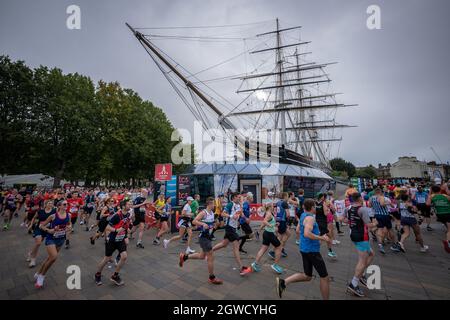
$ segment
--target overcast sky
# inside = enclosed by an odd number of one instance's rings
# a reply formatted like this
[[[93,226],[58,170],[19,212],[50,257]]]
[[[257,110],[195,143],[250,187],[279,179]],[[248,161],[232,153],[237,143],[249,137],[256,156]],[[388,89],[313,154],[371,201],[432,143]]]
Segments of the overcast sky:
[[[312,41],[310,48],[317,62],[338,61],[329,70],[333,91],[343,93],[338,102],[359,104],[359,107],[340,110],[336,121],[359,126],[343,131],[343,141],[335,154],[360,165],[394,162],[399,156],[412,155],[425,160],[438,160],[430,149],[431,145],[444,162],[450,161],[450,108],[448,96],[450,87],[450,1],[444,0],[350,0],[295,0],[285,1],[233,0],[221,1],[193,0],[129,1],[107,0],[65,0],[44,1],[0,0],[0,54],[6,54],[15,60],[19,59],[34,67],[42,65],[61,68],[65,73],[76,72],[90,76],[95,80],[118,81],[122,86],[131,88],[164,110],[175,127],[184,127],[193,120],[185,106],[124,24],[128,22],[134,26],[185,26],[239,24],[271,20],[278,17],[284,26],[302,25],[302,39]],[[184,65],[194,72],[219,62],[219,58],[206,50],[197,55],[183,49],[183,43],[173,41],[160,44],[166,52],[183,61]],[[81,9],[81,30],[66,29],[66,7],[76,3]],[[367,7],[375,3],[381,7],[381,30],[370,30],[366,27]],[[223,57],[232,56],[236,52],[223,52]]]

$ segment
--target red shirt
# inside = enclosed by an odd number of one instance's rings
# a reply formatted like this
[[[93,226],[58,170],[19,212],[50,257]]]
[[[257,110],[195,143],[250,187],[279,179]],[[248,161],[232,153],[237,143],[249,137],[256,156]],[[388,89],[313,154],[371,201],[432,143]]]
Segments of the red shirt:
[[[78,216],[78,212],[81,207],[83,206],[83,202],[82,198],[78,197],[79,198],[71,198],[67,199],[68,206],[67,207],[67,213],[70,214],[71,218],[74,218]]]

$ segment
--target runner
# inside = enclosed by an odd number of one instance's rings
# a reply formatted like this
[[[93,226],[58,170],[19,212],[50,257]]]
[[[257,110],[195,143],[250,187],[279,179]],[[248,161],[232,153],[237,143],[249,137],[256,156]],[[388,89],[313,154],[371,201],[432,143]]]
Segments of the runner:
[[[351,202],[352,197],[351,196],[352,194],[357,192],[357,191],[353,185],[354,184],[349,184],[348,187],[345,192],[345,198]]]
[[[124,285],[124,283],[119,274],[122,267],[125,263],[127,259],[127,244],[128,242],[127,235],[131,221],[130,214],[131,202],[127,202],[127,204],[123,211],[120,209],[108,218],[108,224],[106,227],[106,231],[108,235],[105,242],[105,255],[99,264],[97,271],[94,277],[95,278],[95,282],[98,286],[102,284],[102,277],[101,273],[106,264],[110,261],[113,253],[117,250],[119,253],[120,259],[116,264],[114,273],[111,277],[110,280],[118,286]]]
[[[35,239],[35,243],[32,249],[28,254],[27,262],[30,262],[29,265],[30,268],[36,266],[36,259],[40,246],[42,242],[46,236],[46,233],[40,228],[42,223],[43,223],[47,220],[49,216],[54,215],[56,211],[53,204],[53,200],[50,199],[45,202],[44,208],[37,211],[31,221],[29,227],[29,231],[33,231],[33,238]]]
[[[399,242],[399,248],[402,252],[406,253],[404,242],[409,236],[412,228],[415,235],[417,241],[421,247],[420,252],[428,252],[428,246],[424,245],[419,226],[416,219],[415,215],[417,212],[417,208],[413,206],[408,194],[403,192],[400,196],[399,208],[401,216],[401,224],[403,228],[403,233]]]
[[[68,206],[67,207],[67,213],[70,214],[72,228],[71,231],[72,234],[74,231],[73,227],[75,227],[79,212],[83,205],[83,201],[81,197],[79,197],[79,195],[78,191],[73,191],[71,194],[71,198],[67,199]],[[65,244],[65,248],[68,249],[70,245],[70,233],[67,233],[66,238]]]
[[[345,200],[334,200],[335,218],[335,223],[337,231],[339,236],[343,236],[344,234],[344,232],[340,230],[341,224],[344,221],[345,217]]]
[[[170,242],[181,239],[186,233],[188,234],[187,243],[186,254],[195,253],[195,250],[191,249],[190,247],[192,236],[192,216],[191,205],[194,199],[188,195],[187,202],[184,206],[182,210],[181,218],[178,223],[179,231],[179,235],[173,236],[172,238],[163,240],[163,244],[164,248],[167,248]]]
[[[160,215],[160,228],[157,234],[155,239],[153,240],[153,244],[155,245],[159,245],[160,243],[160,238],[161,236],[169,231],[169,227],[168,222],[171,215],[172,213],[171,198],[170,196],[166,198],[165,203]]]
[[[113,215],[116,212],[115,201],[113,198],[107,198],[105,201],[105,205],[102,209],[101,213],[100,214],[100,219],[98,223],[98,230],[97,230],[95,235],[90,237],[90,241],[91,245],[94,245],[96,240],[105,233],[107,225],[108,225],[108,217]]]
[[[296,210],[296,219],[297,223],[296,228],[296,239],[295,243],[298,245],[300,242],[300,225],[299,223],[300,217],[303,212],[303,204],[305,199],[304,194],[304,189],[299,189],[298,192],[298,198],[297,196],[298,202],[298,206]]]
[[[157,199],[154,203],[155,210],[154,214],[156,222],[156,224],[160,226],[161,219],[161,215],[164,214],[165,202],[165,198],[164,193],[160,193]],[[155,243],[156,238],[153,242],[155,244]],[[159,244],[159,240],[158,242],[157,244]]]
[[[80,221],[80,224],[84,224],[85,226],[85,231],[89,231],[89,221],[92,213],[94,212],[95,208],[96,198],[93,190],[91,189],[85,197],[84,203],[85,203],[83,210],[82,223]]]
[[[222,214],[225,218],[225,235],[223,240],[219,243],[213,247],[213,252],[221,249],[227,247],[229,243],[232,243],[234,256],[239,268],[240,275],[244,276],[251,273],[251,268],[243,265],[240,257],[239,250],[239,237],[237,233],[238,220],[242,214],[242,204],[241,199],[239,193],[234,192],[231,196],[232,201],[228,203],[224,210]]]
[[[277,233],[282,246],[281,253],[281,257],[288,257],[287,253],[285,250],[285,245],[291,234],[287,226],[287,218],[289,215],[289,211],[288,198],[289,196],[287,192],[283,192],[279,195],[280,199],[276,204],[276,220],[278,224]],[[275,251],[269,251],[268,255],[273,259],[275,259]]]
[[[373,210],[375,214],[375,218],[377,222],[377,239],[379,251],[380,253],[385,254],[384,243],[387,237],[393,244],[390,249],[395,252],[397,252],[400,250],[396,243],[394,234],[392,228],[391,218],[388,207],[390,206],[391,202],[388,198],[384,196],[380,188],[376,188],[374,194],[369,201],[369,205]]]
[[[412,198],[413,202],[417,208],[424,220],[427,225],[426,229],[428,230],[426,231],[433,231],[433,229],[430,225],[431,221],[431,207],[427,204],[428,196],[428,192],[424,191],[422,186],[420,184],[417,189],[417,191]]]
[[[363,200],[360,194],[357,192],[352,195],[352,205],[348,208],[347,213],[348,221],[351,232],[350,233],[350,238],[356,248],[358,255],[358,261],[355,268],[355,272],[353,278],[347,287],[347,291],[348,291],[359,297],[364,297],[365,295],[359,286],[360,282],[363,286],[367,287],[367,280],[365,275],[364,275],[367,268],[371,263],[374,257],[374,253],[370,246],[369,239],[369,229],[377,226],[377,222],[375,219],[372,223],[369,214],[370,216],[370,208],[363,206]]]
[[[251,265],[253,271],[257,272],[261,271],[260,261],[263,256],[267,251],[271,245],[275,248],[274,253],[274,263],[270,266],[277,274],[281,274],[283,272],[283,268],[278,264],[280,260],[281,256],[281,251],[282,247],[281,243],[277,237],[275,232],[276,220],[272,213],[273,209],[273,206],[266,204],[264,207],[265,214],[264,219],[261,223],[260,231],[264,231],[263,236],[262,245],[256,256],[255,261]]]
[[[144,249],[142,242],[143,232],[144,234],[145,222],[146,210],[145,205],[150,202],[147,201],[148,193],[146,189],[141,189],[140,195],[133,200],[134,218],[133,226],[131,232],[130,239],[132,239],[132,234],[139,228],[138,240],[135,247]]]
[[[223,218],[221,214],[227,203],[226,197],[225,197],[223,193],[220,193],[218,197],[216,198],[214,203],[215,211],[215,221],[216,221],[211,237],[212,241],[215,241],[216,239],[214,235],[215,232],[219,229],[223,228],[224,226],[224,222]]]
[[[304,210],[299,220],[301,240],[299,247],[303,262],[303,266],[304,272],[294,274],[284,279],[277,277],[276,280],[276,288],[278,296],[282,299],[282,294],[288,285],[295,282],[306,282],[311,281],[313,274],[313,268],[316,270],[320,277],[320,289],[323,300],[329,300],[329,279],[327,269],[324,261],[320,253],[320,241],[330,242],[330,240],[326,234],[320,235],[319,226],[315,219],[316,213],[316,202],[312,199],[305,199],[303,206]]]
[[[431,189],[431,194],[428,198],[426,204],[430,206],[431,204],[435,208],[437,219],[437,221],[443,223],[447,230],[446,236],[446,240],[443,240],[444,249],[445,249],[447,253],[450,253],[450,195],[445,195],[440,193],[440,187],[434,184]]]
[[[334,199],[334,194],[331,190],[327,192],[325,200],[326,205],[328,209],[327,218],[327,226],[328,232],[329,230],[328,236],[331,240],[332,245],[339,245],[340,241],[336,239],[334,231],[335,214]],[[339,231],[339,227],[337,227],[338,229]]]
[[[16,202],[17,190],[13,189],[10,193],[5,196],[4,203],[5,208],[4,213],[4,224],[3,229],[4,231],[9,230],[11,225],[11,221],[15,212],[16,212],[17,207]]]
[[[25,227],[29,228],[31,226],[31,222],[33,218],[40,209],[42,208],[43,204],[43,198],[41,198],[38,192],[34,191],[30,198],[25,202],[25,210],[26,214],[22,223],[21,222],[21,227]]]
[[[327,217],[328,211],[329,210],[327,205],[325,201],[325,194],[321,193],[319,193],[317,197],[317,199],[315,209],[316,210],[315,219],[319,227],[320,235],[326,235],[329,239],[328,221]],[[337,259],[337,255],[336,254],[332,249],[332,242],[330,241],[326,243],[327,245],[328,251],[327,256],[333,259]]]
[[[45,243],[47,250],[48,256],[41,266],[39,270],[35,275],[36,282],[35,285],[36,288],[42,288],[44,283],[46,273],[56,260],[59,252],[65,242],[66,234],[70,232],[71,226],[70,216],[67,212],[66,208],[68,204],[66,200],[58,202],[56,212],[48,217],[45,221],[40,224],[39,227],[42,231],[46,233],[46,238]]]
[[[182,267],[185,262],[189,259],[198,259],[202,260],[206,257],[208,268],[209,277],[208,280],[209,283],[219,285],[223,283],[223,281],[217,278],[214,274],[214,257],[212,247],[212,233],[214,228],[215,222],[215,214],[213,210],[215,202],[213,198],[208,198],[206,201],[206,208],[199,213],[195,218],[193,222],[194,225],[199,226],[201,230],[199,238],[199,242],[202,252],[190,254],[186,253],[179,253],[179,266]]]
[[[243,247],[247,239],[252,239],[254,235],[253,231],[250,225],[250,205],[253,201],[253,196],[251,193],[247,193],[247,195],[244,199],[242,206],[243,215],[241,216],[239,220],[241,231],[244,232],[244,235],[240,236],[239,240],[241,241],[240,245],[239,246],[239,252],[246,254],[248,252],[244,250]]]
[[[288,195],[289,215],[287,223],[289,228],[295,228],[297,224],[296,221],[296,212],[298,211],[299,201],[297,197],[296,198],[294,192],[289,192]]]

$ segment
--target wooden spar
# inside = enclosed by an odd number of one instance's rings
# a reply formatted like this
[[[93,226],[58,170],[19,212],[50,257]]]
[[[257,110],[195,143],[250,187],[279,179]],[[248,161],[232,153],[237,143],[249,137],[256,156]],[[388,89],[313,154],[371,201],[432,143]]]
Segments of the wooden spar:
[[[334,63],[329,63],[317,65],[310,66],[309,62],[308,64],[303,64],[303,65],[304,66],[308,65],[307,67],[302,67],[293,69],[285,70],[281,72],[283,74],[301,71],[306,71],[310,70],[319,69],[327,66],[332,64]],[[265,73],[252,75],[240,77],[232,78],[230,79],[239,79],[243,80],[256,78],[261,77],[265,77],[270,76],[277,75],[280,73],[278,72],[273,72],[271,73]],[[299,66],[303,66],[301,65],[299,65]]]
[[[304,106],[284,107],[286,105],[286,101],[285,104],[280,105],[283,107],[269,109],[258,110],[250,111],[234,112],[227,115],[225,117],[234,116],[249,115],[253,114],[268,113],[273,113],[281,111],[303,110],[319,109],[332,108],[336,108],[354,106],[352,105],[338,104],[318,105]],[[289,100],[284,100],[287,101]]]
[[[308,82],[304,82],[289,84],[283,84],[279,85],[271,86],[256,88],[241,90],[236,91],[237,93],[241,93],[246,92],[263,90],[279,88],[287,87],[292,86],[297,86],[314,84],[327,82],[331,82],[330,78],[326,80],[314,81]]]
[[[269,51],[272,50],[280,50],[280,49],[289,47],[301,45],[305,45],[311,43],[311,41],[305,41],[307,42],[302,42],[286,45],[269,48],[253,51],[250,52],[250,54],[258,53],[263,52]]]

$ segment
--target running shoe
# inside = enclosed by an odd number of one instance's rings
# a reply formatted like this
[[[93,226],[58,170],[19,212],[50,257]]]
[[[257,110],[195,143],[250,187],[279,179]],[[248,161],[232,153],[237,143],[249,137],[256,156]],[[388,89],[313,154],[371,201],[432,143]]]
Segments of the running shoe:
[[[170,241],[166,239],[164,239],[163,242],[163,246],[166,250],[167,248],[167,247]]]
[[[31,261],[31,256],[30,251],[27,255],[27,257],[26,261],[29,262]]]
[[[255,236],[256,240],[259,241],[260,235],[259,231],[256,231]]]
[[[274,251],[269,251],[268,254],[272,259],[275,259],[275,255]]]
[[[261,270],[260,264],[259,266],[256,262],[253,262],[251,265],[251,266],[253,270],[253,271],[258,272],[262,271]]]
[[[252,268],[244,266],[243,266],[240,271],[240,275],[243,276],[244,276],[252,272]]]
[[[223,281],[222,280],[217,278],[218,277],[215,277],[211,279],[210,277],[208,280],[208,282],[212,284],[219,285],[223,284]]]
[[[36,279],[35,288],[39,289],[43,287],[45,276],[41,275],[38,275]]]
[[[406,251],[403,245],[403,243],[402,245],[399,241],[398,244],[397,244],[400,251],[404,253],[406,253]]]
[[[196,252],[196,251],[188,247],[186,250],[186,254],[192,254]]]
[[[36,260],[35,259],[31,259],[31,260],[29,264],[29,268],[32,268],[36,266]]]
[[[70,243],[69,239],[66,239],[65,244],[65,249],[69,249]]]
[[[287,257],[288,255],[285,250],[284,247],[281,252],[281,256],[283,257]]]
[[[428,225],[426,229],[428,230],[426,231],[430,231],[430,232],[434,230],[434,229],[429,226]]]
[[[3,227],[3,230],[6,231],[10,228],[8,226],[6,223]]]
[[[282,274],[283,272],[283,268],[278,265],[274,263],[274,264],[271,265],[272,270],[273,270],[278,274]]]
[[[427,252],[428,252],[429,247],[426,245],[424,245],[421,249],[420,247],[420,252],[424,253]]]
[[[95,282],[97,286],[103,285],[102,284],[102,277],[100,273],[96,273],[94,277]]]
[[[211,239],[211,241],[216,241],[216,237],[213,236]]]
[[[26,225],[23,221],[20,225],[20,227],[25,227]]]
[[[18,217],[19,216],[17,212],[16,214],[15,212],[14,217]]]
[[[91,245],[95,245],[95,239],[92,237],[90,237],[90,241]]]
[[[40,275],[36,272],[34,275],[34,279],[36,280],[39,276]]]
[[[183,253],[179,253],[179,267],[183,267],[184,261],[185,261],[184,258],[185,254]]]
[[[110,279],[113,282],[118,286],[120,286],[124,284],[123,280],[120,278],[119,274],[113,274]]]
[[[299,240],[295,240],[296,245],[299,245],[300,243],[300,241]]]
[[[359,279],[359,283],[365,287],[367,288],[367,280],[365,276],[363,276]]]
[[[445,251],[448,253],[450,253],[450,245],[449,241],[445,240],[442,240],[444,247]]]
[[[347,291],[349,291],[354,294],[354,295],[359,297],[363,297],[365,296],[364,293],[359,286],[354,287],[351,282],[347,287]]]
[[[153,245],[159,245],[160,243],[161,242],[157,239],[154,239],[153,241]]]
[[[116,256],[116,257],[114,261],[116,266],[119,264],[121,258],[120,253]]]
[[[336,253],[332,251],[328,251],[328,257],[333,258],[331,259],[336,259],[337,257]]]
[[[394,251],[395,252],[400,252],[400,249],[398,245],[397,244],[393,244],[390,248],[390,250]]]
[[[338,234],[339,236],[343,236],[344,234],[344,232],[343,231],[339,231]]]
[[[94,227],[94,225],[91,225],[88,230],[88,231],[92,231],[92,230]]]
[[[337,240],[332,240],[332,244],[335,245],[339,245],[341,242]]]
[[[143,242],[138,242],[136,245],[137,249],[138,248],[144,249],[144,247],[142,243]]]
[[[84,221],[82,219],[79,224],[82,225],[84,225]]]
[[[243,249],[239,249],[239,252],[243,254],[247,254],[248,252],[247,251]]]
[[[379,246],[379,252],[384,255],[385,254],[386,254],[385,250],[383,246]]]
[[[282,298],[282,294],[286,287],[284,279],[282,279],[278,277],[276,277],[276,286],[277,296],[278,294],[279,298]]]

